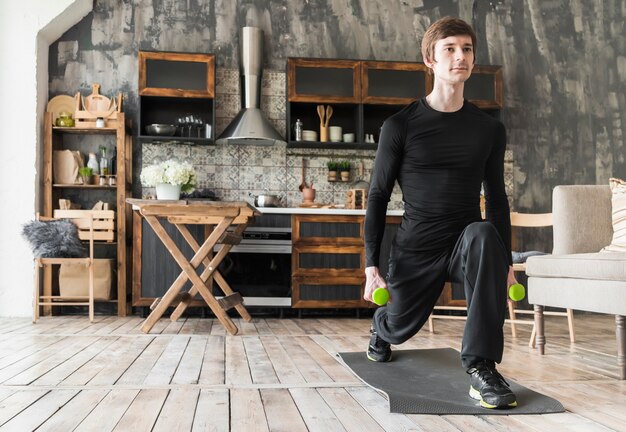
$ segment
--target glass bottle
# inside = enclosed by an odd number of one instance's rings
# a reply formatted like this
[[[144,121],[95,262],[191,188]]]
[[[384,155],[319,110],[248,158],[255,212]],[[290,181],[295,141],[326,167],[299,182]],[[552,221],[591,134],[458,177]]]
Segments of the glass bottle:
[[[295,123],[294,131],[295,135],[295,140],[297,141],[301,141],[302,139],[303,122],[299,119],[297,119]]]
[[[107,157],[106,156],[106,147],[102,146],[103,147],[100,147],[101,152],[100,165],[100,174],[104,176],[104,175],[108,175],[110,174],[109,169],[109,161]]]
[[[113,155],[110,160],[110,165],[109,170],[111,175],[116,175],[116,168],[117,159],[116,152],[116,148],[114,148],[113,151]]]
[[[88,167],[92,169],[92,173],[93,175],[97,175],[100,173],[98,161],[97,161],[95,153],[89,153],[89,158],[87,164]]]

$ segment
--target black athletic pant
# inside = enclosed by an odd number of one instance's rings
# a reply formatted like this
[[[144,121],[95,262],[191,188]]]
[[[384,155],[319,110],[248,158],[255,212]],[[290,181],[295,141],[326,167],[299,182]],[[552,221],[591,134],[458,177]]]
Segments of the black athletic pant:
[[[384,307],[378,308],[373,318],[374,329],[383,340],[393,344],[403,343],[417,333],[428,319],[440,295],[446,280],[463,284],[468,307],[466,323],[462,343],[461,358],[463,366],[467,368],[479,359],[487,359],[500,363],[503,351],[503,328],[507,303],[507,278],[509,265],[504,244],[494,226],[488,222],[477,222],[468,225],[462,233],[452,251],[448,250],[437,253],[420,253],[408,252],[394,246],[391,251],[389,261],[388,287],[392,300]]]

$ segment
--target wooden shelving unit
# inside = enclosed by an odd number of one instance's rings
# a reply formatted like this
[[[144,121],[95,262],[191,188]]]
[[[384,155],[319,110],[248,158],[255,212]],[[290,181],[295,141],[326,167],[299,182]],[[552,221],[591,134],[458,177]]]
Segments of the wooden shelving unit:
[[[123,113],[119,113],[116,127],[96,128],[53,127],[52,113],[46,112],[44,116],[43,177],[43,214],[52,218],[54,210],[59,208],[58,199],[63,198],[70,198],[87,209],[100,199],[114,201],[116,213],[116,232],[114,242],[98,243],[101,247],[114,248],[110,255],[116,260],[117,286],[117,299],[103,302],[107,303],[116,302],[118,316],[126,316],[128,311],[128,288],[130,284],[129,262],[131,255],[132,227],[131,210],[125,200],[131,196],[132,178],[132,138]],[[66,149],[77,150],[86,156],[90,152],[96,152],[104,140],[108,149],[116,148],[116,185],[54,184],[53,179],[53,151]],[[43,284],[44,295],[51,295],[53,283],[53,275],[51,269],[44,271]],[[44,313],[49,313],[49,308],[44,308]],[[115,142],[112,146],[109,141]]]

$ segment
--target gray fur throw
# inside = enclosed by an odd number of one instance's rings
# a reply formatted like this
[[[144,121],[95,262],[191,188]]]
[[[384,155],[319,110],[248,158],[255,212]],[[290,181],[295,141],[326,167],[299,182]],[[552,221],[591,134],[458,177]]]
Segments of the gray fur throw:
[[[88,252],[81,242],[78,236],[77,226],[69,220],[61,219],[62,220],[44,221],[33,220],[23,225],[22,236],[30,243],[33,253],[36,258],[80,258],[88,256]]]

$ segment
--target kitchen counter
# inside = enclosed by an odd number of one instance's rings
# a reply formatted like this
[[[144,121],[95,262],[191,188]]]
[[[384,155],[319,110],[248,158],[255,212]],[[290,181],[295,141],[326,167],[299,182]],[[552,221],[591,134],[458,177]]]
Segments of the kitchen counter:
[[[318,208],[298,207],[294,208],[270,207],[262,208],[257,206],[257,210],[265,214],[314,214],[325,215],[323,214],[332,215],[354,215],[361,216],[365,215],[365,210],[357,209],[359,210],[340,208]],[[387,216],[402,216],[405,212],[402,210],[387,210]]]

